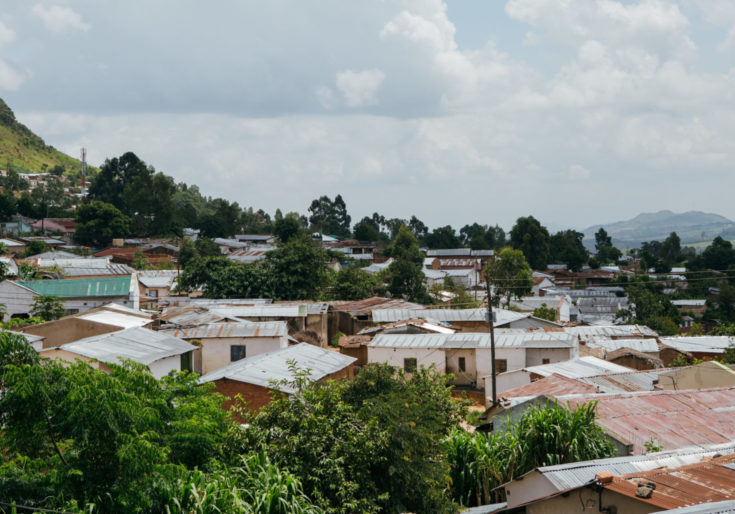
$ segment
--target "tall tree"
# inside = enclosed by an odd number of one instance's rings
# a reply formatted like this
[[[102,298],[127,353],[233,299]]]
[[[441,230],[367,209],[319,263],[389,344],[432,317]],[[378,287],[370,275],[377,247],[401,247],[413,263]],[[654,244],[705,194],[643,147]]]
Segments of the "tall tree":
[[[661,254],[660,256],[663,261],[670,265],[680,261],[681,255],[681,242],[679,237],[675,232],[671,232],[669,236],[664,241],[661,246]]]
[[[276,299],[299,300],[315,300],[323,293],[329,283],[329,277],[327,265],[328,257],[326,251],[306,234],[301,234],[290,238],[287,243],[280,244],[276,250],[267,253],[264,264],[270,277]]]
[[[612,239],[602,227],[595,233],[595,240],[596,242],[595,247],[597,255],[596,260],[603,265],[611,262],[615,262],[622,256],[622,252],[613,246]]]
[[[518,218],[510,234],[510,242],[512,247],[522,251],[532,269],[546,269],[550,255],[550,237],[547,229],[541,225],[539,221],[532,216]]]
[[[404,225],[399,229],[392,248],[391,255],[394,260],[388,268],[389,280],[389,290],[394,296],[403,297],[411,301],[426,302],[428,298],[424,282],[425,278],[422,270],[423,264],[423,256],[419,249],[417,240],[411,231]]]
[[[528,263],[522,251],[509,248],[504,248],[494,261],[489,261],[485,270],[485,276],[493,288],[497,299],[505,298],[506,307],[510,305],[510,301],[514,297],[519,299],[523,296],[531,292],[533,285],[532,273]]]
[[[566,264],[569,269],[573,271],[579,271],[584,263],[587,261],[588,253],[582,242],[584,234],[573,230],[559,231],[550,238],[550,248],[551,258],[553,262]]]
[[[435,249],[446,249],[457,248],[462,246],[459,238],[456,234],[454,229],[449,225],[437,228],[425,236],[424,242],[428,248]]]
[[[109,246],[113,238],[126,238],[129,234],[130,219],[112,204],[99,201],[81,205],[77,210],[76,225],[74,237],[79,244],[101,248]]]
[[[347,208],[342,196],[338,194],[333,202],[328,196],[324,195],[317,199],[313,200],[309,208],[310,215],[309,222],[322,233],[332,235],[347,237],[350,235],[350,226],[351,218],[347,212]]]

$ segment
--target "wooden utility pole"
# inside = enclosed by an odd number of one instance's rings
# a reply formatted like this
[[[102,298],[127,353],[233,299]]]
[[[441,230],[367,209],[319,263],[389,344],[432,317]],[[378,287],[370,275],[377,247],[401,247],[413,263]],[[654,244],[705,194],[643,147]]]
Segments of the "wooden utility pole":
[[[495,350],[494,327],[494,315],[492,305],[491,285],[490,284],[489,275],[486,271],[485,275],[487,294],[488,320],[491,343],[491,364],[492,386],[492,406],[497,405],[496,378],[496,365]]]

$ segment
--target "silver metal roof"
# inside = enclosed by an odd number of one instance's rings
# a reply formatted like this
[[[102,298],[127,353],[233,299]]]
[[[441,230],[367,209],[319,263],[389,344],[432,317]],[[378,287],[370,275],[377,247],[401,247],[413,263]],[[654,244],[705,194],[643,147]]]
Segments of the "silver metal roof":
[[[657,340],[652,338],[648,339],[614,339],[597,337],[593,337],[587,342],[587,346],[594,348],[604,348],[606,351],[611,352],[623,348],[631,349],[645,353],[655,353],[659,351]]]
[[[151,316],[145,317],[144,313],[139,313],[142,315],[134,315],[123,312],[111,310],[95,310],[79,315],[78,317],[85,320],[124,328],[139,327],[152,323]]]
[[[679,351],[684,352],[721,353],[731,346],[735,345],[735,337],[729,336],[695,336],[691,337],[660,337],[662,343]]]
[[[442,348],[446,349],[455,348],[491,348],[490,333],[456,333],[454,334],[379,334],[369,343],[369,347],[402,348]],[[523,348],[527,347],[540,348],[571,348],[576,344],[576,340],[573,336],[560,332],[552,332],[535,331],[526,332],[496,333],[495,338],[495,348]]]
[[[299,305],[272,305],[250,306],[226,306],[210,307],[209,311],[214,314],[231,319],[239,318],[241,319],[271,317],[281,317],[288,318],[303,317],[307,316],[307,309],[305,304]]]
[[[174,283],[177,280],[179,272],[176,270],[153,270],[149,271],[141,271],[137,272],[139,282],[145,286],[151,288],[159,288],[172,287]]]
[[[468,248],[458,248],[456,249],[433,249],[426,252],[426,257],[442,257],[457,256],[470,257],[472,250]]]
[[[104,362],[117,362],[125,358],[148,365],[161,359],[185,353],[197,349],[193,345],[164,333],[142,328],[135,327],[119,331],[87,338],[63,345],[58,348]]]
[[[559,491],[582,486],[592,481],[597,473],[607,471],[616,476],[652,470],[663,467],[675,468],[690,464],[695,464],[715,455],[728,455],[735,452],[735,440],[727,443],[687,447],[679,449],[646,454],[585,461],[560,465],[541,467],[528,473],[540,473],[552,483]]]
[[[632,371],[630,368],[612,363],[595,357],[587,356],[565,361],[522,368],[522,370],[531,373],[542,376],[547,376],[555,374],[570,378],[577,378],[588,377],[610,373],[623,373]],[[514,373],[517,371],[509,371],[505,373]]]
[[[326,376],[340,371],[358,360],[341,353],[324,349],[305,343],[296,345],[237,361],[225,367],[201,377],[199,382],[204,383],[219,380],[223,378],[257,385],[278,390],[287,393],[294,393],[295,389],[288,384],[273,385],[273,381],[278,382],[282,380],[292,381],[294,377],[291,373],[289,361],[295,361],[297,367],[301,369],[309,369],[309,379],[316,381]]]
[[[174,337],[185,339],[231,338],[279,337],[284,337],[288,335],[286,322],[278,321],[273,322],[253,322],[219,323],[205,324],[190,328],[170,329],[161,331]]]
[[[374,322],[393,322],[419,318],[445,322],[470,321],[486,321],[486,309],[377,309],[372,311],[372,318]]]
[[[106,276],[129,275],[134,271],[134,269],[124,264],[118,264],[112,263],[103,267],[65,266],[60,268],[64,277]]]
[[[576,335],[585,340],[595,336],[600,337],[633,338],[654,338],[658,336],[658,333],[646,326],[640,325],[605,325],[601,326],[585,326],[565,327],[563,331]]]
[[[685,307],[700,307],[706,305],[706,299],[676,299],[671,301],[671,303],[676,306]]]
[[[41,336],[8,330],[3,330],[0,332],[12,333],[10,334],[18,335],[24,337],[29,344],[39,341],[43,340],[46,338]]]

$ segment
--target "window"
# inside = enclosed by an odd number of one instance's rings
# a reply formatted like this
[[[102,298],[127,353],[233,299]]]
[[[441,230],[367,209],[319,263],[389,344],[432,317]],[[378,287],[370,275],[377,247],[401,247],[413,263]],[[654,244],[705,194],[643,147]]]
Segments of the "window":
[[[404,371],[410,373],[416,371],[417,367],[417,359],[415,358],[404,358]]]
[[[230,349],[231,357],[230,355],[231,362],[237,361],[246,358],[246,346],[242,345],[232,345]]]
[[[458,360],[458,367],[460,372],[465,372],[466,370],[466,366],[465,357],[459,357]]]
[[[495,366],[496,374],[503,373],[507,371],[507,360],[505,359],[496,359],[495,362]]]
[[[182,371],[192,371],[192,352],[190,351],[180,355],[182,356],[181,357],[180,368]]]
[[[550,363],[550,359],[549,358],[545,358],[543,359],[542,360],[542,364],[548,364]]]

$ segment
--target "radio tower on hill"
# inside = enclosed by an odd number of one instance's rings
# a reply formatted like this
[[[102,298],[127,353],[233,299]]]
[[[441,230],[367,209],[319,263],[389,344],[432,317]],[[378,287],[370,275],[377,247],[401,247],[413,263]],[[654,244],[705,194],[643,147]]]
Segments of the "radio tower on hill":
[[[81,197],[85,197],[87,192],[86,191],[86,149],[82,147],[81,152],[81,166],[82,164],[81,170],[82,182]]]

